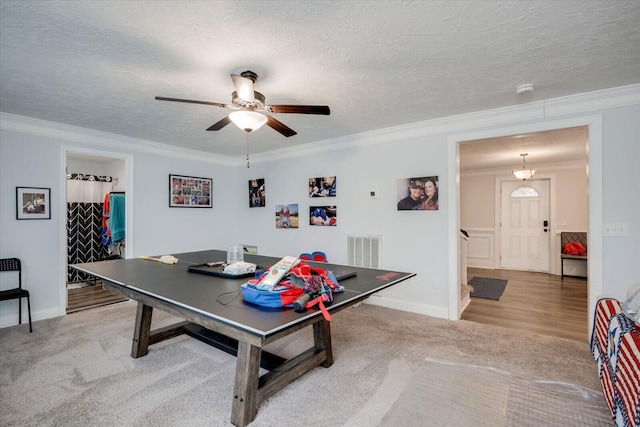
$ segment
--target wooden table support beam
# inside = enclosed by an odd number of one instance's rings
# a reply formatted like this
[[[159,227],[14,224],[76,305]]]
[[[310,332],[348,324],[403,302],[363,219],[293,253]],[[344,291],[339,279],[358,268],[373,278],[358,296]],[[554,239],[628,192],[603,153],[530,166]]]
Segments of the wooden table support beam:
[[[254,420],[257,413],[258,402],[257,397],[259,378],[259,372],[261,353],[261,349],[245,342],[239,341],[238,347],[234,388],[234,395],[232,405],[231,421],[235,426],[244,427]]]
[[[137,308],[134,332],[131,354],[131,358],[137,358],[145,356],[148,352],[150,330],[153,308],[144,304],[139,302]]]

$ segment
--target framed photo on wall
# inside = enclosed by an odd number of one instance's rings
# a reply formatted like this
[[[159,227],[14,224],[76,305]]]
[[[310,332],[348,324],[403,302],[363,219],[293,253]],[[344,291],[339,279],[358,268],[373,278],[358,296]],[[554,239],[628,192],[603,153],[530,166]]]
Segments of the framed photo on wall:
[[[329,176],[325,177],[309,178],[309,191],[309,197],[336,197],[337,193],[337,185],[336,176]]]
[[[212,180],[213,179],[169,174],[169,207],[211,208],[212,208]]]
[[[427,176],[423,177],[418,177],[398,179],[397,186],[397,210],[439,210],[438,176]]]
[[[275,209],[276,229],[295,229],[299,228],[299,217],[298,204],[276,205]]]
[[[50,188],[24,187],[16,187],[16,217],[18,220],[35,219],[51,219],[51,209]]]
[[[261,179],[257,179],[249,180],[249,208],[258,207],[266,207],[265,186],[265,179],[263,178]]]
[[[336,226],[337,222],[337,210],[336,206],[310,206],[309,224],[313,226]]]

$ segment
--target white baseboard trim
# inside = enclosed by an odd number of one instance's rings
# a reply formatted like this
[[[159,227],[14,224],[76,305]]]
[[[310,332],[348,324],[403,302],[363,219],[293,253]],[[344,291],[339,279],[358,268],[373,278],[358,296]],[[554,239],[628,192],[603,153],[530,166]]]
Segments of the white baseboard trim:
[[[375,297],[364,300],[364,303],[390,308],[402,311],[426,315],[439,318],[448,319],[448,309],[446,308],[428,305],[412,303],[402,300],[394,299],[383,297]]]
[[[62,313],[56,308],[50,308],[45,310],[33,311],[32,309],[32,323],[36,321],[41,320],[48,319],[61,316],[66,315],[66,310]],[[16,310],[5,315],[0,316],[0,328],[12,327],[18,325],[18,316],[17,303],[16,306]],[[23,307],[22,313],[22,317],[23,325],[28,325],[28,311]]]

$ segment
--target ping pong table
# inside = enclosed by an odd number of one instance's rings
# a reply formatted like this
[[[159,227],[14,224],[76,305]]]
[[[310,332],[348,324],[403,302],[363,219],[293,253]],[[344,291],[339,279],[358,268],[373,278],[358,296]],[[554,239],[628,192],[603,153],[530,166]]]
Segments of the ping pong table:
[[[189,272],[188,266],[226,260],[226,251],[211,250],[205,251],[175,254],[180,262],[172,265],[141,259],[120,259],[72,265],[71,267],[102,279],[102,286],[106,289],[123,295],[138,303],[134,328],[131,356],[137,358],[145,356],[150,345],[184,334],[191,336],[237,357],[231,417],[231,423],[240,427],[248,425],[256,418],[258,405],[316,366],[330,367],[333,363],[330,324],[318,309],[313,308],[300,313],[291,308],[265,308],[245,302],[240,294],[240,285],[246,282],[247,278],[235,278],[219,277]],[[308,262],[313,265],[329,270],[354,270],[356,275],[340,283],[346,289],[341,293],[334,293],[334,302],[326,308],[332,314],[362,301],[378,291],[413,277],[416,273],[408,273]],[[289,360],[263,350],[264,346],[307,326],[313,327],[314,346]],[[186,320],[169,326],[151,330],[152,313],[154,308],[173,314]],[[263,268],[274,264],[281,258],[244,254],[245,260]],[[260,367],[268,371],[260,376]]]

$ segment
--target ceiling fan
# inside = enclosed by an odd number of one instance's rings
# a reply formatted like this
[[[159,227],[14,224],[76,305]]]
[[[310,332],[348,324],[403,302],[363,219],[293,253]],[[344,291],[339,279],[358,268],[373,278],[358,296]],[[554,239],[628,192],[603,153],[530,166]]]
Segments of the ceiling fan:
[[[209,131],[217,131],[223,128],[231,122],[247,132],[253,131],[265,124],[288,138],[298,133],[271,116],[263,113],[277,113],[330,115],[330,110],[328,106],[305,105],[267,105],[263,94],[254,90],[253,86],[258,77],[256,73],[249,71],[245,71],[238,75],[230,75],[236,90],[232,94],[232,104],[226,104],[213,102],[162,97],[155,96],[156,100],[209,105],[236,110],[207,129]]]

